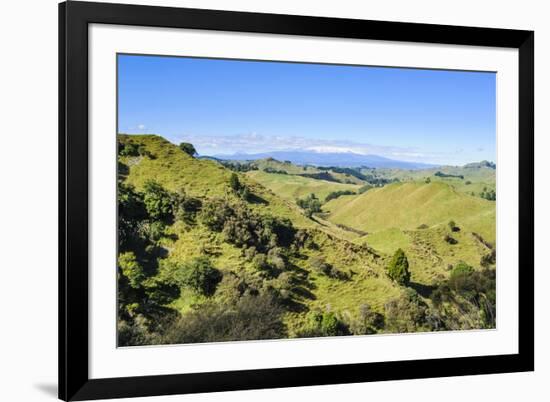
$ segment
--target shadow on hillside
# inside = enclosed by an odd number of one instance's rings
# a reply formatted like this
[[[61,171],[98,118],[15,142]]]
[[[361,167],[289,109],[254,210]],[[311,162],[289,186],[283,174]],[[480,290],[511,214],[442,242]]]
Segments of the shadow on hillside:
[[[316,297],[311,291],[316,288],[316,285],[309,280],[307,271],[295,265],[292,265],[292,270],[293,274],[291,292],[291,298],[287,302],[287,307],[290,311],[297,312],[303,312],[308,310],[307,305],[302,301],[306,299],[315,301]]]
[[[430,297],[431,293],[435,290],[435,286],[426,285],[414,282],[410,282],[409,287],[415,290],[417,293],[426,298]]]
[[[247,199],[248,202],[254,204],[259,204],[266,205],[269,203],[265,199],[253,193],[250,193]]]

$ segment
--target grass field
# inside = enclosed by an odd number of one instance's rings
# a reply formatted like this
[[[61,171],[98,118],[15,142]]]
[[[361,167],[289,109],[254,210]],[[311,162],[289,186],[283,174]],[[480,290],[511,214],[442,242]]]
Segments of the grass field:
[[[470,195],[479,196],[484,189],[491,190],[495,190],[496,186],[496,173],[495,169],[481,163],[469,167],[449,166],[445,166],[428,169],[412,170],[390,169],[361,169],[362,173],[369,174],[382,178],[392,179],[396,179],[402,182],[424,182],[428,179],[432,182],[441,182],[449,185],[459,192]],[[442,177],[435,174],[439,172],[445,175],[462,176],[460,177]]]
[[[404,183],[394,183],[380,188],[372,189],[363,194],[343,196],[329,202],[322,207],[324,211],[330,214],[328,218],[332,222],[346,225],[369,233],[373,233],[394,228],[405,230],[413,230],[422,225],[433,226],[454,220],[458,225],[479,233],[488,241],[495,242],[495,202],[485,200],[460,193],[447,183],[439,182],[424,183],[420,182],[406,182]]]
[[[286,200],[294,201],[298,198],[302,198],[313,193],[322,201],[323,201],[328,194],[335,191],[342,191],[346,190],[353,191],[357,191],[360,187],[359,185],[349,184],[345,184],[329,181],[316,179],[294,175],[286,174],[279,174],[269,173],[262,171],[250,171],[246,175]]]

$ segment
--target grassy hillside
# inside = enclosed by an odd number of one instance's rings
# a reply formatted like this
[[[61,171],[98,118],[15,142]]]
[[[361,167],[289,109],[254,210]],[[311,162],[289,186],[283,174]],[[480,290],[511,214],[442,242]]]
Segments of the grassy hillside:
[[[478,163],[462,166],[445,166],[428,169],[412,170],[390,169],[360,169],[364,174],[387,179],[396,179],[402,182],[413,181],[425,181],[428,179],[431,181],[442,182],[450,185],[457,191],[470,195],[480,196],[484,189],[495,190],[496,186],[496,170],[485,163]]]
[[[254,196],[252,201],[246,203],[246,208],[259,214],[290,219],[295,228],[306,231],[301,235],[306,243],[297,251],[283,251],[281,257],[270,257],[284,271],[275,277],[266,276],[258,269],[256,260],[250,256],[249,250],[229,241],[225,231],[216,232],[203,225],[199,216],[188,222],[178,220],[168,223],[161,238],[152,243],[160,247],[164,256],[154,263],[152,281],[174,281],[187,264],[204,256],[221,272],[223,279],[214,295],[207,297],[180,285],[177,297],[164,305],[183,315],[197,313],[211,304],[226,303],[228,297],[232,298],[240,282],[257,289],[272,289],[283,294],[290,306],[282,316],[288,336],[303,336],[304,328],[308,326],[308,312],[329,310],[340,315],[357,313],[360,305],[367,303],[376,311],[383,312],[385,302],[400,293],[399,287],[386,277],[377,256],[367,247],[353,244],[338,235],[342,230],[305,217],[290,199],[296,194],[316,193],[323,197],[331,191],[358,187],[288,175],[276,175],[258,171],[250,172],[252,177],[242,174],[238,175],[242,183],[248,187]],[[161,137],[149,135],[139,136],[119,135],[119,142],[123,147],[130,143],[139,147],[140,156],[120,155],[119,160],[119,172],[125,185],[133,185],[138,192],[144,190],[151,181],[157,182],[169,191],[183,191],[188,196],[197,197],[205,205],[216,200],[226,200],[232,205],[243,204],[229,186],[231,172],[214,161],[194,159]],[[286,194],[287,200],[280,196],[280,187],[271,190],[256,182],[257,175],[277,178],[289,190]],[[330,266],[330,274],[312,266],[315,259],[322,266]],[[143,264],[152,264],[149,256]],[[133,254],[139,255],[141,251],[137,248]]]
[[[495,242],[495,202],[485,200],[460,193],[447,183],[439,182],[424,183],[414,182],[394,183],[380,188],[372,189],[363,194],[355,196],[343,196],[324,205],[323,210],[329,213],[328,219],[333,222],[346,225],[367,232],[372,233],[394,228],[412,230],[422,225],[432,226],[454,220],[460,226],[464,226],[470,231],[477,232],[490,242]]]
[[[353,191],[357,191],[360,187],[359,185],[349,184],[345,184],[329,181],[287,174],[281,174],[267,173],[263,171],[250,171],[246,175],[283,198],[292,201],[306,196],[312,193],[316,195],[320,200],[324,200],[329,193],[336,191],[342,191],[346,190]]]
[[[223,197],[235,200],[237,199],[229,187],[229,179],[232,173],[215,161],[194,158],[181,151],[178,147],[161,137],[154,135],[119,135],[118,138],[121,145],[130,142],[142,147],[149,156],[134,156],[120,157],[119,162],[126,166],[121,169],[127,171],[125,182],[141,190],[146,182],[151,180],[157,182],[170,191],[183,191],[192,196],[209,198],[214,197]],[[270,213],[290,219],[299,227],[312,227],[312,222],[304,217],[294,205],[276,196],[270,191],[252,180],[248,180],[246,175],[239,174],[240,179],[246,184],[257,197],[257,202],[251,204],[251,208],[260,212],[267,211],[266,204]]]
[[[454,265],[461,261],[475,267],[480,267],[480,260],[482,256],[489,255],[493,249],[464,228],[457,232],[452,232],[446,224],[439,224],[427,229],[409,230],[403,230],[395,228],[384,230],[367,235],[356,242],[366,244],[384,254],[390,255],[398,248],[403,249],[408,257],[412,276],[412,281],[424,286],[431,286],[447,276]],[[456,242],[451,245],[444,239],[448,235]]]
[[[161,137],[150,135],[135,136],[119,135],[119,252],[118,269],[119,307],[119,345],[180,343],[421,331],[449,328],[477,328],[494,325],[475,306],[444,284],[452,277],[449,267],[463,261],[479,269],[479,258],[489,252],[488,246],[469,232],[478,224],[478,233],[490,233],[481,217],[494,215],[494,203],[463,195],[442,183],[422,184],[416,183],[394,184],[370,190],[361,195],[343,196],[327,203],[328,220],[316,214],[308,218],[294,202],[295,198],[314,193],[322,200],[332,191],[355,190],[360,186],[292,175],[254,171],[235,173],[213,160],[196,159]],[[391,257],[397,248],[403,248],[409,256],[411,284],[397,282],[386,274]],[[443,240],[449,229],[445,222],[451,217],[462,230],[451,235],[458,241],[452,247]],[[441,284],[448,297],[443,303],[432,301],[430,292]],[[439,316],[437,326],[426,318],[428,310]],[[414,230],[419,223],[430,225],[427,229]],[[460,319],[469,310],[467,323]]]
[[[318,173],[318,170],[313,167],[305,167],[296,165],[290,162],[279,161],[270,157],[265,159],[261,159],[249,162],[250,164],[263,171],[264,170],[283,171],[289,174]]]
[[[139,189],[143,187],[144,183],[149,180],[154,180],[168,189],[173,191],[183,189],[193,195],[200,196],[221,196],[225,194],[230,173],[214,161],[194,159],[160,136],[152,135],[118,135],[118,141],[123,144],[131,142],[143,147],[150,156],[129,156],[120,158],[120,162],[129,167],[129,173],[126,182]]]
[[[280,173],[320,179],[325,178],[325,180],[346,184],[353,184],[362,185],[366,182],[348,172],[339,171],[335,171],[335,168],[324,168],[307,165],[306,166],[296,165],[288,161],[280,161],[273,158],[266,158],[250,161],[225,161],[221,163],[233,164],[245,168],[251,168],[268,173]]]

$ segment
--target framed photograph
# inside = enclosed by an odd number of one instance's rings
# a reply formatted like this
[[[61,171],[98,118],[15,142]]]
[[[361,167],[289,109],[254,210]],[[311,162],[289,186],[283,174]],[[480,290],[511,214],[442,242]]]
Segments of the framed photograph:
[[[534,370],[534,180],[534,32],[527,31],[68,1],[59,5],[59,236],[59,397],[65,401],[527,371]]]

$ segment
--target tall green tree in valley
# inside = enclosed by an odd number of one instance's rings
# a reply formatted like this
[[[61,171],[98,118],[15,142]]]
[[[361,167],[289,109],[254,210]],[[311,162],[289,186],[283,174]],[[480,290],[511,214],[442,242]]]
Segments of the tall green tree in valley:
[[[401,285],[407,286],[410,282],[410,278],[409,265],[408,260],[403,250],[400,247],[395,253],[392,258],[387,268],[387,273],[390,278],[397,283]]]

